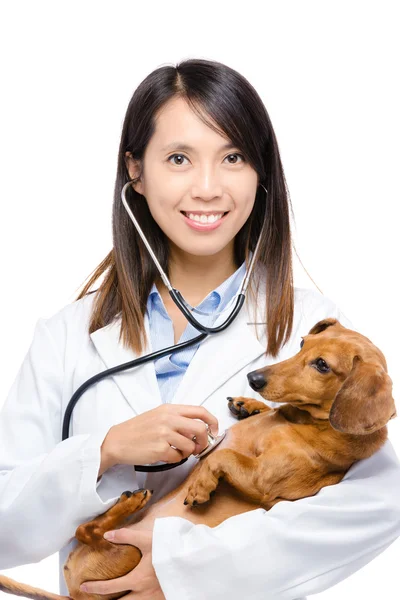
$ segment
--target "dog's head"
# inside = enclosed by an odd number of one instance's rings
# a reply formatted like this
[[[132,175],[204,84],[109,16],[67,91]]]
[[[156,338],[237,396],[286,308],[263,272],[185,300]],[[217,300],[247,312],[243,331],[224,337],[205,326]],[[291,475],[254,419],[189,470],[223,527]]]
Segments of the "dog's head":
[[[293,404],[308,412],[317,418],[328,419],[333,428],[344,433],[357,434],[369,434],[383,427],[389,420],[397,415],[392,393],[392,382],[387,372],[386,360],[381,351],[366,337],[341,325],[336,319],[329,318],[318,322],[301,341],[300,351],[290,359],[253,371],[247,375],[250,385],[260,393],[266,400]]]

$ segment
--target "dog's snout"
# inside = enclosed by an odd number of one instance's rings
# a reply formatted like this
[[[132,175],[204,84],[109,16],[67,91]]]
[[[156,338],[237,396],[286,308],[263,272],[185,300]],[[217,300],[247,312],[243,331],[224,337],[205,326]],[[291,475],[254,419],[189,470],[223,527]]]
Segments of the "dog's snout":
[[[251,388],[257,391],[264,387],[266,385],[266,381],[263,373],[256,371],[247,374],[248,381]]]

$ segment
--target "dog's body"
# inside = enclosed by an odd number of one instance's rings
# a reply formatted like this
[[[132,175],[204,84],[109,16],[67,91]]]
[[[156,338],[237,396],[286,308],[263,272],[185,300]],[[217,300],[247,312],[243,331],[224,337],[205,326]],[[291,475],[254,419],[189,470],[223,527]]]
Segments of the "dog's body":
[[[64,576],[71,596],[74,600],[87,599],[89,595],[78,589],[83,581],[117,578],[129,572],[140,562],[141,553],[135,546],[115,545],[102,538],[105,531],[122,527],[152,527],[155,518],[166,516],[180,516],[194,523],[204,523],[213,528],[229,517],[261,507],[268,510],[282,499],[292,501],[316,494],[322,487],[339,483],[354,462],[369,457],[381,447],[387,438],[387,421],[397,415],[384,356],[366,337],[343,327],[335,319],[327,319],[316,324],[305,338],[302,350],[292,358],[248,374],[249,384],[268,400],[284,403],[281,407],[272,409],[260,401],[238,397],[229,399],[229,408],[241,421],[229,429],[223,441],[200,461],[182,484],[148,509],[144,508],[152,493],[146,489],[123,493],[119,501],[105,513],[76,529],[77,547],[70,554],[64,569]],[[0,590],[40,600],[53,600],[62,598],[0,576]],[[119,598],[127,593],[89,596],[104,600]]]

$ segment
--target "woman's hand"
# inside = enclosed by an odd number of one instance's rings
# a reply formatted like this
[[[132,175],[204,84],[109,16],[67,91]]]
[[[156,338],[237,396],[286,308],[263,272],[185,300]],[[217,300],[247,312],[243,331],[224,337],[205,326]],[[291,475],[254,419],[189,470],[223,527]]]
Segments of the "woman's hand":
[[[198,454],[208,446],[208,433],[206,423],[210,426],[211,432],[218,433],[218,419],[203,407],[198,406],[171,404],[164,404],[111,427],[107,434],[102,445],[102,461],[108,468],[116,464],[150,464],[160,461],[169,463],[178,462],[192,454]],[[196,443],[191,439],[196,435]]]
[[[128,528],[122,528],[114,531],[114,538],[109,538],[107,534],[107,539],[113,543],[131,544],[139,548],[142,553],[142,557],[138,565],[132,571],[121,577],[104,581],[90,581],[82,584],[80,589],[89,594],[108,594],[125,591],[132,592],[124,596],[124,600],[166,600],[158,581],[152,562],[152,537],[153,533],[152,529]],[[86,589],[81,588],[84,584]]]

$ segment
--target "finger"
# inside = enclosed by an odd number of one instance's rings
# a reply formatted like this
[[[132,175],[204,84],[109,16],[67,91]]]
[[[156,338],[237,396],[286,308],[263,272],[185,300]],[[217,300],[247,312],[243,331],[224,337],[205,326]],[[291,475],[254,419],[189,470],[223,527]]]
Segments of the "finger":
[[[181,453],[182,457],[187,457],[194,453],[196,446],[195,442],[190,439],[184,435],[182,435],[176,431],[171,431],[168,436],[167,440],[169,445]]]
[[[138,528],[127,528],[127,527],[109,531],[104,534],[104,538],[113,543],[119,543],[133,545],[140,549],[142,553],[148,551],[151,546],[152,534],[152,529],[140,528],[140,523]]]
[[[101,581],[102,580],[84,582],[80,587],[80,590],[87,593],[104,595],[116,592],[129,591],[129,592],[138,593],[143,590],[137,589],[141,587],[143,576],[143,568],[140,568],[143,561],[140,561],[137,566],[130,572],[119,578]],[[124,595],[124,599],[128,599],[129,595]]]
[[[205,408],[201,406],[191,405],[175,405],[171,404],[170,406],[178,409],[181,416],[188,417],[194,419],[200,419],[209,425],[213,435],[217,435],[219,427],[217,418]]]
[[[96,593],[101,595],[110,594],[115,592],[132,591],[132,584],[128,580],[128,574],[121,577],[114,579],[102,581],[101,580],[84,582],[80,587],[80,590],[89,593]]]
[[[137,570],[132,568],[132,571],[121,577],[102,581],[100,580],[83,582],[80,587],[80,590],[89,593],[97,593],[101,595],[125,591],[135,591],[131,589],[137,584],[131,573]],[[113,543],[118,543],[134,545],[140,549],[143,549],[142,553],[151,549],[152,531],[147,529],[137,530],[126,528],[115,530],[106,533],[112,534],[111,538],[107,538]]]
[[[190,453],[197,454],[208,445],[208,426],[204,421],[196,419],[189,419],[185,417],[179,417],[176,423],[175,427],[178,432],[187,438],[190,442],[195,444],[194,449],[189,452]],[[194,443],[192,437],[196,435],[196,440]],[[188,449],[191,448],[189,444]]]

